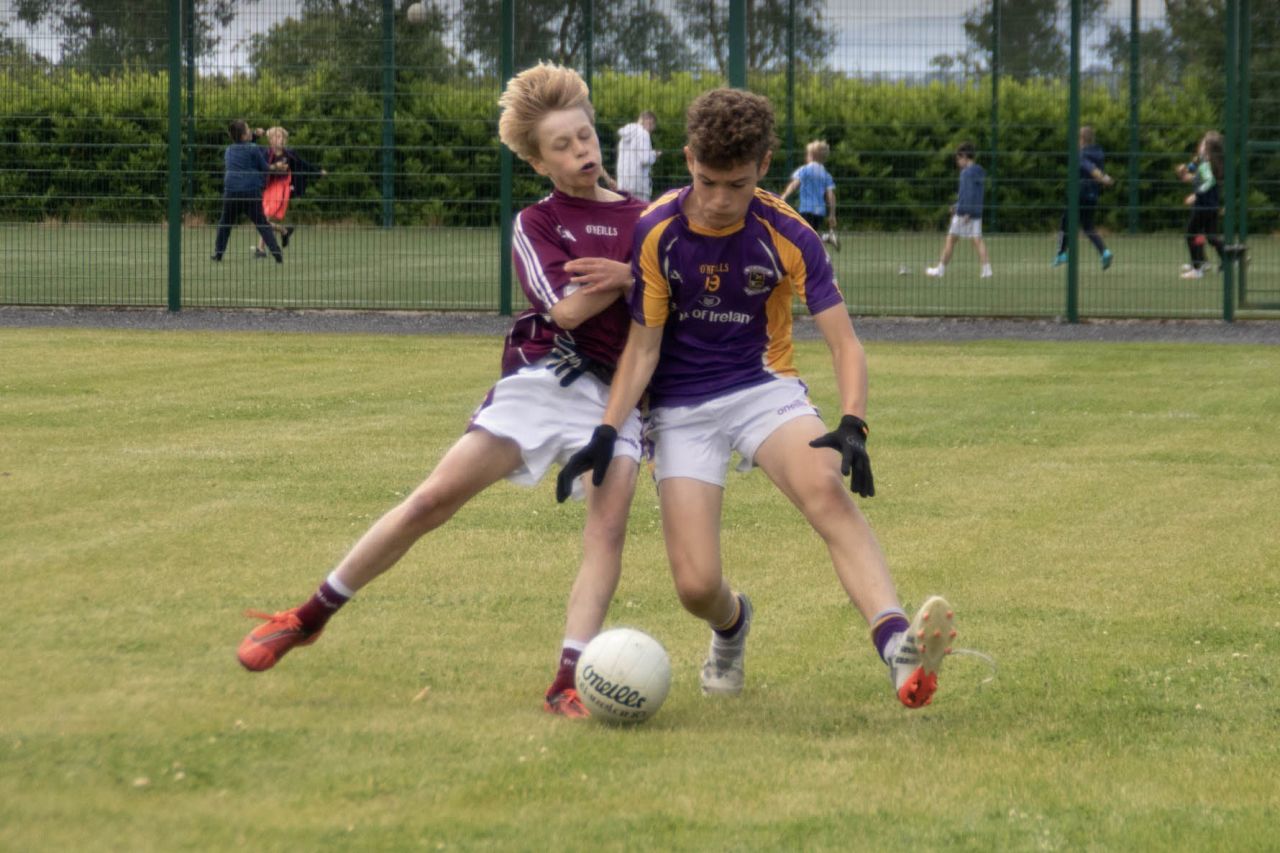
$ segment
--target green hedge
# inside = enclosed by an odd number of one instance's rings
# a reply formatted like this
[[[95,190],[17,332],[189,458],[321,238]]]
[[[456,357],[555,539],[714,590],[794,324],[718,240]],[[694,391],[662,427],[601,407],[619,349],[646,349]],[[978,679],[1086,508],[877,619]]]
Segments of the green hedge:
[[[164,74],[131,73],[105,78],[60,71],[9,75],[0,109],[0,220],[161,221],[166,211],[167,78]],[[807,139],[825,137],[834,149],[828,166],[839,182],[841,217],[846,226],[863,230],[936,229],[954,195],[956,178],[950,151],[963,138],[986,150],[990,140],[990,89],[985,85],[914,84],[850,79],[836,75],[802,75],[796,83],[794,137],[801,152],[779,152],[767,184],[777,190],[785,184],[788,157],[799,163]],[[196,92],[192,166],[183,177],[189,215],[209,220],[218,214],[227,120],[242,116],[257,125],[284,124],[292,133],[290,144],[331,174],[292,209],[301,221],[380,222],[382,211],[382,102],[379,94],[357,90],[320,70],[294,79],[200,77]],[[394,214],[397,225],[491,226],[498,222],[497,80],[434,82],[401,74],[396,100]],[[1066,193],[1065,85],[1011,80],[1001,82],[999,145],[992,190],[1001,231],[1054,229]],[[1144,229],[1179,228],[1184,218],[1172,165],[1190,152],[1199,134],[1218,123],[1218,106],[1202,88],[1147,95],[1141,110],[1140,204]],[[660,117],[654,145],[666,152],[654,171],[658,188],[685,182],[681,145],[683,111],[691,97],[720,81],[682,74],[661,80],[602,73],[593,80],[602,142],[610,165],[616,129],[647,108]],[[1082,119],[1096,127],[1120,187],[1109,192],[1102,222],[1115,229],[1123,226],[1128,195],[1128,134],[1126,99],[1091,85],[1082,96]],[[1280,183],[1276,163],[1251,162],[1255,230],[1276,225],[1276,197]],[[516,197],[521,204],[546,193],[545,181],[518,163]],[[784,80],[773,76],[752,80],[752,87],[771,96],[783,119]],[[989,152],[979,158],[992,169]]]

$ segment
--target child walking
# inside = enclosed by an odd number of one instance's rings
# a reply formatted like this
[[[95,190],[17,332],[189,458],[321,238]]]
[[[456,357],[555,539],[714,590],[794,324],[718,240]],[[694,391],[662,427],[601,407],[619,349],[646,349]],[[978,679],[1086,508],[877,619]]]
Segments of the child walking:
[[[1191,261],[1183,270],[1181,278],[1190,280],[1202,278],[1207,261],[1204,245],[1207,241],[1214,247],[1221,263],[1225,263],[1224,241],[1221,236],[1219,224],[1221,201],[1219,181],[1225,172],[1223,136],[1216,131],[1208,131],[1199,142],[1196,157],[1186,164],[1179,164],[1176,169],[1179,179],[1194,185],[1194,191],[1185,198],[1184,203],[1192,208],[1186,228],[1186,239]]]
[[[949,230],[945,240],[939,263],[926,269],[926,276],[940,278],[944,275],[958,239],[973,239],[981,265],[980,278],[988,278],[993,275],[988,253],[982,237],[983,200],[985,185],[985,170],[977,164],[975,148],[971,142],[965,141],[958,146],[955,155],[955,162],[960,171],[957,201],[953,206]]]
[[[503,478],[524,486],[536,485],[549,468],[586,442],[605,411],[610,380],[629,325],[625,297],[633,283],[630,259],[633,232],[644,203],[600,187],[603,167],[587,85],[574,70],[543,63],[512,77],[500,99],[499,135],[503,143],[553,184],[552,194],[518,214],[514,224],[513,257],[522,288],[533,307],[517,317],[503,347],[502,374],[475,411],[465,431],[412,494],[373,525],[302,605],[274,614],[254,614],[265,621],[246,636],[238,649],[238,661],[251,672],[270,669],[291,649],[316,642],[330,618],[362,588],[396,564],[420,538],[449,521],[471,498]],[[569,489],[587,501],[581,560],[568,600],[565,632],[556,673],[542,705],[548,713],[577,718],[589,716],[574,689],[574,669],[582,648],[599,630],[620,577],[623,542],[641,452],[639,415],[634,407],[619,419],[616,450],[601,464],[611,473],[607,484]],[[433,571],[451,571],[427,556],[423,560]]]
[[[1079,181],[1078,204],[1079,227],[1100,254],[1101,267],[1104,272],[1112,265],[1113,255],[1096,229],[1095,218],[1102,186],[1112,186],[1115,180],[1103,171],[1105,155],[1102,149],[1096,142],[1094,129],[1087,125],[1081,127],[1079,133]],[[1064,211],[1061,221],[1057,250],[1052,266],[1056,267],[1066,263],[1068,259],[1068,212]]]
[[[823,242],[838,250],[839,246],[836,234],[836,196],[834,179],[825,167],[825,162],[830,152],[830,145],[822,140],[814,140],[806,145],[806,164],[795,170],[781,196],[784,201],[798,189],[799,195],[797,210],[813,229],[821,235]]]

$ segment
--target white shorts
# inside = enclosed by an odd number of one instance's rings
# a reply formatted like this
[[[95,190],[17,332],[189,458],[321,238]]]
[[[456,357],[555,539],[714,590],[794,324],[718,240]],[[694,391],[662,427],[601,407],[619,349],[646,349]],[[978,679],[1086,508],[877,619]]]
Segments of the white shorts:
[[[949,234],[956,237],[976,239],[982,237],[982,222],[981,217],[966,217],[958,215],[953,215],[950,223]]]
[[[587,444],[595,427],[601,424],[610,388],[593,375],[585,372],[567,387],[560,387],[560,377],[547,367],[548,359],[544,358],[497,382],[473,414],[468,429],[480,428],[494,435],[514,440],[520,447],[523,465],[506,478],[523,487],[537,485],[553,464],[563,465],[572,454]],[[638,413],[633,411],[619,431],[614,454],[638,461],[641,457],[641,427]],[[577,499],[583,498],[582,485],[577,481],[572,495]]]
[[[754,466],[754,456],[766,439],[781,425],[798,417],[819,415],[819,411],[808,401],[807,387],[797,378],[776,378],[768,382],[694,405],[654,408],[650,413],[646,436],[654,445],[655,479],[659,482],[670,477],[688,477],[723,487],[731,453],[736,450],[742,458],[737,470],[746,471]]]

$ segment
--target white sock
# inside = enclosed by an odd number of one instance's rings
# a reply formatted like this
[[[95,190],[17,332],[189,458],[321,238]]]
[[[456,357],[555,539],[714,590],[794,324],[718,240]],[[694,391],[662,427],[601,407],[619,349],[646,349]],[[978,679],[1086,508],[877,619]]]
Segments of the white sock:
[[[333,590],[348,599],[351,599],[356,593],[344,584],[337,576],[336,568],[327,578],[327,582]]]
[[[901,631],[892,635],[886,644],[885,649],[885,658],[886,662],[891,662],[896,654],[906,636],[906,631]]]
[[[982,274],[987,275],[992,275],[992,268],[990,264],[986,264],[982,266]]]

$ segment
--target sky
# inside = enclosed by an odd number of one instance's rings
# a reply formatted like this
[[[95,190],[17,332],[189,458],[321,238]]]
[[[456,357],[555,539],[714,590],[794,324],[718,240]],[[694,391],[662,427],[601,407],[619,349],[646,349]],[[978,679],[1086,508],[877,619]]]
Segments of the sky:
[[[962,24],[967,11],[992,0],[827,0],[827,25],[837,30],[837,43],[830,59],[833,68],[864,73],[915,74],[931,70],[930,60],[938,54],[959,52],[967,46]],[[229,69],[245,64],[249,37],[298,12],[298,0],[261,0],[245,9],[230,26],[221,32],[222,44],[217,54],[201,63],[207,68]],[[47,56],[51,53],[49,36],[38,37],[16,21],[10,3],[0,0],[0,23],[7,23],[9,36],[32,39],[31,45]],[[1147,23],[1164,18],[1164,0],[1139,0],[1140,16]],[[1130,0],[1111,0],[1107,18],[1127,25]],[[1097,59],[1088,49],[1100,40],[1100,35],[1085,33],[1085,66]],[[437,0],[445,10],[456,10],[464,0]],[[405,0],[396,0],[397,7],[405,5]],[[1018,0],[1002,0],[1010,5]]]

